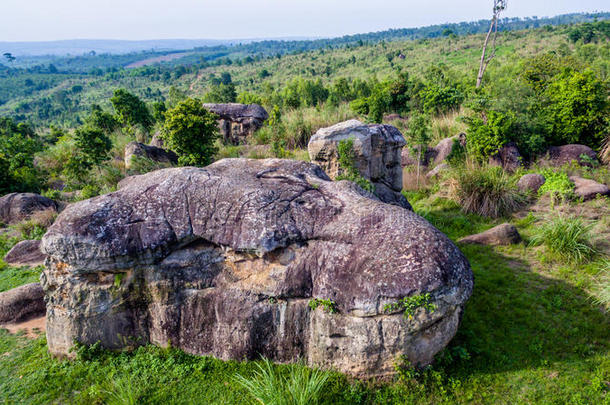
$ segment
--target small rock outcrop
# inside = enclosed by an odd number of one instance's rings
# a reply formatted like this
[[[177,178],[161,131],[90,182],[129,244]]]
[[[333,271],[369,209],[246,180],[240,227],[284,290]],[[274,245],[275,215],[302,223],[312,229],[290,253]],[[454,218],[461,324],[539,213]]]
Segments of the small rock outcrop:
[[[309,155],[312,162],[319,165],[333,180],[343,173],[339,165],[338,146],[341,140],[353,139],[353,145],[355,160],[355,166],[364,178],[371,181],[375,187],[374,193],[383,201],[390,204],[398,205],[404,208],[412,209],[406,198],[401,194],[402,184],[401,152],[405,141],[399,130],[391,125],[375,124],[364,124],[357,120],[349,120],[317,131],[310,140],[308,146]]]
[[[519,180],[517,186],[520,191],[524,193],[533,193],[533,194],[537,193],[540,188],[546,181],[545,177],[540,174],[533,173],[527,174],[522,176]]]
[[[489,162],[490,165],[502,167],[505,171],[513,172],[522,166],[522,157],[517,147],[514,143],[510,143],[500,148],[494,155],[490,157]]]
[[[167,150],[154,146],[147,145],[137,142],[130,142],[125,146],[124,157],[125,166],[128,170],[132,165],[132,158],[135,156],[148,159],[160,163],[164,163],[169,165],[173,165],[177,164],[178,158],[176,154],[172,151]]]
[[[461,133],[459,134],[442,140],[434,147],[429,155],[428,159],[430,160],[429,164],[437,165],[443,163],[452,153],[454,148],[459,146],[463,148],[466,146],[466,134]]]
[[[156,132],[153,136],[149,144],[151,146],[152,146],[163,149],[164,147],[164,142],[161,136],[160,132]]]
[[[32,193],[10,193],[0,198],[0,222],[7,224],[14,224],[27,219],[33,214],[39,211],[50,210],[57,211],[58,205],[56,202],[46,197]]]
[[[591,166],[591,161],[597,162],[597,154],[590,147],[579,144],[569,144],[567,145],[550,147],[543,158],[543,161],[552,166],[561,166],[567,164],[569,164],[574,161],[583,166]],[[586,156],[585,160],[582,156]]]
[[[262,127],[263,123],[268,119],[268,113],[263,107],[257,104],[240,104],[236,103],[220,104],[215,104],[207,103],[202,105],[208,110],[218,115],[220,132],[225,141],[236,145],[246,143],[247,138],[253,134],[257,130]]]
[[[574,193],[579,197],[586,201],[594,199],[598,196],[605,196],[610,195],[610,190],[608,186],[602,184],[590,179],[587,179],[576,176],[572,176],[568,178],[575,184]]]
[[[433,178],[439,175],[444,171],[448,170],[451,167],[446,163],[442,163],[436,166],[430,171],[426,174],[427,179],[428,178]]]
[[[308,364],[334,368],[360,377],[392,374],[397,356],[404,355],[414,364],[428,364],[456,333],[466,300],[473,290],[473,277],[468,261],[447,237],[414,212],[382,202],[349,182],[333,182],[318,166],[305,162],[275,159],[224,159],[204,168],[189,167],[165,169],[123,180],[118,191],[73,204],[64,209],[42,240],[42,249],[49,257],[41,281],[46,292],[47,312],[47,337],[50,353],[68,356],[75,341],[90,344],[99,341],[103,347],[117,349],[146,344],[177,347],[191,353],[230,359],[255,358],[262,355],[281,363],[304,357]],[[436,307],[431,311],[421,307],[406,316],[399,310],[388,312],[386,305],[421,294]],[[309,305],[316,298],[327,303],[314,310]]]
[[[46,310],[44,299],[44,293],[40,283],[26,284],[4,292],[0,292],[0,323],[12,323],[24,321],[31,318],[42,316],[45,314]]]
[[[517,229],[514,225],[508,223],[504,223],[481,233],[468,236],[461,239],[457,242],[471,244],[494,245],[507,245],[519,243],[522,239]]]
[[[40,249],[40,240],[25,240],[18,243],[11,249],[9,251],[4,258],[5,262],[13,266],[29,266],[34,267],[44,264],[45,256]]]

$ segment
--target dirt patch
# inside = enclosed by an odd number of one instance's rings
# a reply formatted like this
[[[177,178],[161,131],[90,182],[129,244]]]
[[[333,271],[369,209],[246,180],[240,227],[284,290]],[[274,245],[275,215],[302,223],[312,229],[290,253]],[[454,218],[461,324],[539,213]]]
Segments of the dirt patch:
[[[178,53],[172,53],[156,57],[144,59],[139,61],[134,62],[125,66],[127,69],[131,68],[144,67],[142,66],[152,65],[157,63],[170,61],[182,58],[193,53],[191,52],[180,52]]]
[[[0,325],[0,328],[8,330],[10,334],[15,334],[21,331],[25,332],[25,336],[29,338],[34,339],[40,336],[46,329],[46,316],[42,316],[44,317],[35,318],[24,322]]]

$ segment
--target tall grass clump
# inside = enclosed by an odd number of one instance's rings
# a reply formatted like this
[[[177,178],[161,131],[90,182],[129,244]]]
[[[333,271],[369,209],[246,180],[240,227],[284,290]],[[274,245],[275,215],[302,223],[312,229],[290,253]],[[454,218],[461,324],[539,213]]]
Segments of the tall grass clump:
[[[470,163],[453,169],[447,180],[449,197],[459,204],[463,212],[476,214],[487,217],[496,218],[508,215],[520,209],[526,202],[525,196],[519,192],[513,179],[499,167],[492,167],[480,166]]]
[[[541,226],[537,230],[531,240],[531,245],[544,245],[548,252],[561,259],[573,263],[581,263],[589,260],[596,255],[596,250],[593,246],[591,232],[592,225],[586,223],[581,219],[577,217],[571,217],[558,215],[550,218]]]
[[[268,359],[263,359],[262,363],[256,363],[258,369],[251,378],[247,378],[241,375],[235,377],[236,382],[245,388],[251,396],[255,398],[258,402],[264,405],[314,405],[318,403],[323,389],[329,377],[329,373],[316,369],[310,369],[299,363],[295,364],[289,366],[289,372],[287,376],[282,375],[279,371],[275,369],[272,362]]]
[[[600,271],[596,281],[596,285],[594,289],[595,295],[594,302],[605,307],[610,311],[610,260],[604,260]]]

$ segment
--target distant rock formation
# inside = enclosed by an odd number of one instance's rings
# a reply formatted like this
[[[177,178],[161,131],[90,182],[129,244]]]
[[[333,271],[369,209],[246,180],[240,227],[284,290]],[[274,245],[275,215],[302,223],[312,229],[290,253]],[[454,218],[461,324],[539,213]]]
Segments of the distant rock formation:
[[[144,144],[137,142],[130,142],[125,146],[124,157],[125,166],[128,170],[132,165],[132,158],[135,156],[148,159],[156,162],[174,165],[178,163],[178,156],[172,151],[166,150],[159,147]]]
[[[406,199],[401,193],[402,183],[401,150],[405,144],[405,140],[399,130],[391,125],[373,124],[364,124],[357,120],[349,120],[317,131],[309,141],[308,150],[311,161],[317,164],[328,174],[331,179],[335,179],[343,172],[339,165],[338,145],[341,140],[353,139],[353,145],[355,157],[355,166],[364,178],[371,181],[375,187],[374,193],[384,202],[410,209],[412,208]]]
[[[207,103],[202,105],[208,110],[218,115],[220,132],[225,141],[236,145],[246,143],[246,139],[259,129],[268,118],[268,113],[262,106],[255,104],[248,105],[235,103],[221,104],[215,104]]]
[[[116,192],[72,204],[61,213],[42,240],[42,249],[49,257],[41,279],[47,298],[47,337],[50,353],[68,356],[75,342],[91,344],[99,341],[103,347],[117,349],[146,344],[177,347],[194,354],[211,355],[224,359],[252,359],[261,355],[282,363],[303,357],[309,365],[329,367],[357,376],[370,377],[392,374],[397,357],[404,354],[413,364],[428,365],[436,353],[443,349],[456,333],[465,303],[473,289],[473,277],[468,261],[450,240],[421,217],[408,210],[384,203],[349,182],[334,182],[317,166],[307,162],[287,160],[224,159],[204,168],[187,167],[166,169],[124,179]],[[420,306],[404,315],[399,300],[416,296],[433,306],[432,310]]]
[[[10,193],[0,198],[0,221],[5,224],[12,224],[20,222],[29,218],[33,214],[40,211],[49,210],[58,211],[58,204],[54,201],[46,197],[32,193]]]
[[[597,162],[597,156],[596,152],[586,145],[574,144],[567,144],[569,145],[556,146],[550,147],[543,158],[543,161],[553,166],[561,166],[565,164],[568,164],[574,161],[583,166],[591,166],[591,162]]]

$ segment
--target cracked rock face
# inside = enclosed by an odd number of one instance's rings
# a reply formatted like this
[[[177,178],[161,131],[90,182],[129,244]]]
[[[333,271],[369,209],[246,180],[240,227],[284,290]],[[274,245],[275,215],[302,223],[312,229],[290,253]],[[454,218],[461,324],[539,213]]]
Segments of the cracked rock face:
[[[332,179],[336,179],[339,175],[345,174],[339,164],[338,146],[340,142],[349,139],[353,140],[354,163],[361,176],[372,182],[375,187],[374,194],[384,202],[400,206],[407,209],[412,209],[406,198],[401,194],[402,186],[402,174],[401,157],[402,149],[406,142],[398,129],[390,125],[376,124],[364,124],[357,120],[349,120],[329,127],[320,129],[313,135],[308,144],[308,152],[312,162],[319,165]]]
[[[190,353],[212,355],[224,359],[256,358],[259,354],[283,363],[303,357],[310,365],[328,366],[361,377],[380,376],[392,373],[398,356],[405,355],[414,363],[427,364],[455,335],[464,305],[472,291],[473,277],[467,260],[447,237],[411,211],[384,203],[347,181],[332,182],[316,164],[287,160],[224,159],[204,168],[172,168],[124,179],[119,191],[70,205],[59,216],[42,240],[42,251],[49,256],[42,280],[47,306],[47,336],[50,352],[67,356],[75,340],[90,345],[99,340],[104,347],[120,349],[148,343],[178,347]],[[383,307],[404,297],[429,293],[436,310],[418,309],[406,319],[401,312],[387,313]],[[333,300],[337,313],[327,313],[323,308],[311,309],[308,304],[312,298]]]

